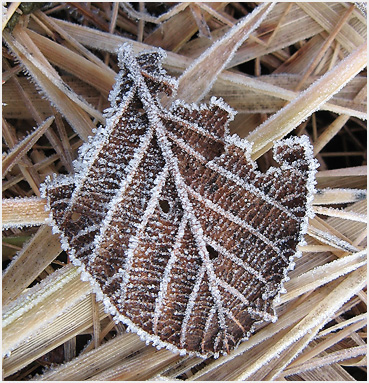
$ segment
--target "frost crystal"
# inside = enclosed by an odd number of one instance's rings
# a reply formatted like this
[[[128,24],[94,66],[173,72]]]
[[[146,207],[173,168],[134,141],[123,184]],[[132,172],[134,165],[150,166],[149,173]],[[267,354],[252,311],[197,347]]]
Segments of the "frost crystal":
[[[276,320],[273,304],[283,290],[283,285],[306,231],[314,187],[316,166],[308,139],[304,137],[278,141],[274,148],[274,156],[281,166],[270,168],[265,174],[257,170],[256,164],[250,158],[251,143],[229,134],[228,125],[235,113],[222,101],[212,97],[209,105],[189,105],[177,100],[168,111],[161,106],[158,95],[161,91],[170,95],[177,87],[176,81],[168,76],[161,66],[164,51],[143,52],[135,58],[129,45],[123,45],[118,54],[121,71],[110,95],[111,107],[106,113],[107,125],[98,129],[95,136],[81,148],[79,160],[75,164],[75,176],[47,180],[42,191],[47,198],[55,231],[59,232],[74,264],[81,268],[84,279],[88,279],[106,308],[118,320],[127,324],[129,331],[135,331],[146,341],[182,354],[186,352],[203,356],[227,353],[249,337],[257,323]]]

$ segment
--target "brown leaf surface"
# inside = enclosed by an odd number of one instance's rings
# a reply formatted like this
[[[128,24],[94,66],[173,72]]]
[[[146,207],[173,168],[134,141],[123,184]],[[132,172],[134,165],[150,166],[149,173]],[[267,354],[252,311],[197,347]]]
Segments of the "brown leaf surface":
[[[36,11],[31,3],[7,3],[3,21],[3,105],[3,151],[8,153],[37,126],[57,111],[56,119],[46,132],[8,172],[3,179],[3,222],[8,224],[3,232],[4,245],[13,252],[3,252],[5,267],[23,239],[35,236],[24,245],[5,273],[3,285],[9,304],[3,310],[5,349],[3,368],[5,380],[27,380],[33,377],[40,380],[133,379],[230,380],[243,377],[248,379],[353,380],[343,366],[349,366],[361,375],[365,370],[364,346],[367,332],[360,324],[366,312],[366,293],[358,274],[365,258],[367,230],[363,218],[366,213],[366,69],[355,75],[351,66],[339,65],[367,40],[366,4],[334,3],[277,3],[261,24],[240,47],[231,59],[214,56],[221,73],[205,58],[205,71],[193,60],[212,51],[205,51],[257,6],[253,3],[197,3],[193,5],[149,2],[124,6],[113,3],[44,3]],[[90,285],[81,281],[77,269],[65,263],[70,262],[63,250],[54,261],[60,245],[44,225],[37,231],[32,225],[42,225],[47,217],[44,200],[33,198],[40,195],[39,187],[48,175],[61,174],[72,180],[74,176],[72,162],[82,144],[104,118],[102,112],[109,104],[107,97],[118,71],[116,50],[126,42],[132,44],[135,56],[155,45],[167,50],[163,65],[170,74],[179,77],[194,63],[205,77],[189,79],[185,90],[191,103],[191,88],[200,84],[211,89],[203,98],[208,104],[212,96],[221,97],[239,113],[229,123],[229,132],[254,137],[260,153],[273,145],[276,137],[308,135],[320,167],[317,173],[317,193],[313,203],[317,216],[310,223],[305,245],[298,248],[302,253],[285,284],[287,291],[281,302],[274,305],[279,321],[257,325],[256,332],[236,349],[216,360],[176,355],[141,342],[136,334],[125,334],[125,326],[113,322],[107,317],[102,304],[91,304]],[[324,101],[316,110],[317,92],[301,97],[303,91],[319,83],[325,87]],[[183,149],[183,158],[203,168],[195,154],[203,150],[204,141],[198,141],[190,154]],[[278,168],[269,150],[257,160],[260,170]],[[209,238],[231,242],[237,227],[232,224],[217,238],[209,231]],[[225,158],[231,145],[219,138],[204,155],[211,157],[220,143]],[[53,351],[65,362],[48,372],[42,371],[53,359]],[[307,118],[302,122],[291,104],[294,100]],[[220,206],[226,208],[233,197],[221,193]],[[220,189],[229,187],[230,181],[218,175]],[[301,338],[294,343],[295,327],[301,330]],[[335,74],[332,81],[321,78],[328,72]],[[264,179],[265,175],[255,168],[250,171]],[[197,191],[202,197],[211,192],[205,188]],[[118,360],[117,348],[128,351]],[[206,251],[222,256],[218,250],[209,247]],[[186,190],[196,190],[191,178]],[[115,343],[110,339],[117,334],[124,334]],[[232,47],[225,42],[223,48],[232,54]],[[351,280],[350,289],[343,288],[345,280]],[[96,338],[84,350],[86,339]],[[302,92],[296,88],[303,78]],[[278,116],[286,117],[287,124],[282,123]],[[160,167],[160,161],[154,161],[155,169]],[[209,211],[209,205],[196,211]],[[193,132],[194,137],[200,137],[202,132]],[[192,195],[193,204],[201,202]],[[206,216],[198,214],[199,223]],[[317,327],[310,326],[316,318]],[[187,146],[193,148],[194,142],[190,141]]]

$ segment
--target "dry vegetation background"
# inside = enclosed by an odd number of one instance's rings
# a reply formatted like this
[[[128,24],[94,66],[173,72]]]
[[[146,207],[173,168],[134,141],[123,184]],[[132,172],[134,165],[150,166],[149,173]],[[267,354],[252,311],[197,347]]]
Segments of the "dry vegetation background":
[[[234,25],[261,3],[41,3],[37,6],[12,2],[3,9],[3,260],[5,271],[3,278],[3,379],[8,380],[150,380],[158,379],[205,380],[364,380],[366,375],[366,95],[366,8],[364,3],[277,3],[255,31],[250,21],[251,33],[224,69],[220,52],[215,52],[195,68],[207,84],[217,78],[205,101],[213,95],[221,97],[238,112],[230,131],[255,142],[253,156],[264,171],[272,162],[269,148],[276,139],[289,135],[307,134],[314,146],[314,153],[320,164],[317,176],[317,194],[314,200],[315,218],[310,220],[307,241],[277,308],[279,320],[262,328],[228,356],[205,360],[195,357],[180,357],[167,350],[159,350],[142,342],[137,335],[125,332],[124,326],[114,324],[90,291],[88,283],[80,281],[78,270],[69,263],[67,255],[61,250],[58,236],[51,233],[39,188],[47,174],[73,172],[72,161],[76,158],[79,147],[97,125],[104,123],[103,111],[108,105],[107,98],[117,71],[116,50],[124,42],[131,41],[135,52],[158,45],[169,53],[163,65],[171,75],[179,77],[191,62]],[[191,95],[191,84],[199,79],[192,75],[186,79],[185,95]],[[226,53],[235,42],[225,41],[221,47]]]

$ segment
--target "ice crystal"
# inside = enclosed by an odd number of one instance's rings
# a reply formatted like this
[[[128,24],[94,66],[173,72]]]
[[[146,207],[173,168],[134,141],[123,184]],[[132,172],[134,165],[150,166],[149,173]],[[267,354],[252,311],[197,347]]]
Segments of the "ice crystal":
[[[235,112],[221,100],[212,97],[209,105],[189,105],[177,100],[168,111],[160,103],[159,94],[164,92],[170,95],[178,85],[162,68],[163,51],[144,52],[135,57],[129,45],[123,45],[118,54],[121,71],[110,95],[111,108],[106,112],[107,122],[81,149],[74,176],[50,179],[43,185],[43,193],[47,198],[55,230],[61,233],[63,248],[67,249],[74,264],[80,266],[84,278],[89,280],[108,311],[118,321],[122,321],[145,340],[181,353],[192,353],[203,356],[228,352],[250,336],[258,322],[277,320],[273,305],[283,290],[283,285],[306,231],[314,185],[315,163],[307,137],[280,140],[274,147],[274,155],[280,166],[271,168],[265,173],[260,172],[250,157],[250,143],[228,133],[228,125]]]

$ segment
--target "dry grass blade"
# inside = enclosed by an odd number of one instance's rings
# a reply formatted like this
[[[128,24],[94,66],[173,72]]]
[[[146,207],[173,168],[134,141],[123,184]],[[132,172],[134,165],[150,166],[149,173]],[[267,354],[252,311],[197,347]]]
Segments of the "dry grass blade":
[[[332,123],[331,123],[317,139],[314,145],[314,154],[319,153],[324,146],[336,135],[349,120],[349,116],[341,115]],[[367,87],[365,85],[353,100],[360,101],[366,98],[367,91]]]
[[[62,28],[81,44],[87,47],[100,50],[114,54],[121,45],[128,42],[132,44],[135,53],[136,53],[149,47],[149,45],[139,42],[130,39],[119,35],[114,35],[98,30],[81,25],[79,25],[58,19],[51,19]],[[180,62],[176,58],[178,55],[169,52],[168,58],[170,58],[173,66]]]
[[[42,360],[42,356],[49,353],[53,355],[55,349],[58,349],[60,345],[66,350],[67,343],[72,343],[76,336],[88,332],[91,326],[91,298],[89,295],[76,302],[66,306],[66,310],[63,314],[53,318],[51,316],[51,323],[45,324],[39,317],[38,319],[42,326],[38,328],[34,328],[34,333],[26,340],[21,343],[11,352],[10,356],[6,357],[3,364],[4,370],[4,374],[8,376],[30,364],[38,360]],[[104,311],[102,304],[100,307],[100,320],[103,320],[107,315]],[[72,289],[77,289],[76,284]]]
[[[152,16],[145,12],[138,12],[128,3],[121,3],[120,5],[128,14],[131,18],[139,20],[142,20],[146,22],[150,22],[156,24],[161,24],[162,22],[167,20],[183,10],[186,9],[189,4],[190,3],[180,3],[178,4],[169,11],[157,17]]]
[[[249,141],[253,142],[253,158],[256,159],[272,147],[274,141],[283,137],[300,124],[337,92],[352,78],[367,65],[367,47],[365,43],[344,60],[343,60],[334,68],[311,86],[298,97],[256,129],[247,137]]]
[[[340,204],[353,202],[357,202],[362,200],[366,200],[367,196],[366,190],[350,189],[320,189],[314,198],[313,205],[336,204]]]
[[[9,154],[3,159],[2,166],[2,173],[3,177],[11,170],[14,165],[16,165],[23,155],[28,152],[31,148],[38,140],[50,126],[54,120],[54,117],[49,117],[45,122],[32,133],[20,142],[17,146],[13,147]]]
[[[149,380],[154,376],[165,366],[181,358],[167,350],[157,350],[153,348],[146,348],[141,352],[128,358],[121,363],[116,364],[115,366],[93,376],[90,380],[106,381],[110,380],[139,381]]]
[[[323,243],[328,244],[340,250],[350,252],[355,252],[359,250],[359,249],[353,246],[347,241],[338,237],[331,233],[311,226],[308,231],[308,234],[312,237]]]
[[[64,69],[97,89],[107,96],[111,89],[114,83],[115,73],[112,69],[107,66],[98,65],[82,57],[78,54],[32,31],[28,31],[29,36],[35,43],[40,50],[50,62]],[[104,121],[102,117],[98,115],[100,121]],[[68,60],[64,59],[68,56]]]
[[[285,101],[293,101],[299,94],[291,90],[296,84],[296,76],[260,76],[257,78],[251,78],[247,76],[228,71],[221,73],[219,82],[216,82],[211,92],[212,95],[219,94],[229,102],[231,106],[235,108],[242,113],[246,113],[275,112],[285,105]],[[354,116],[362,119],[366,119],[366,103],[347,101],[344,97],[343,91],[351,88],[348,84],[328,102],[324,103],[319,110],[325,110],[337,113],[345,113],[345,118],[350,118],[347,116]],[[354,91],[359,90],[363,84],[358,81]],[[318,139],[323,141],[324,136]],[[353,91],[354,84],[351,86]],[[313,81],[308,82],[310,85]],[[334,137],[333,133],[330,138]]]
[[[365,165],[366,166],[361,166],[350,168],[349,166],[348,168],[329,170],[321,171],[317,173],[317,177],[318,179],[324,177],[330,177],[357,176],[367,176],[367,166]]]
[[[256,379],[259,377],[265,380],[277,380],[277,377],[281,371],[283,371],[290,362],[304,349],[313,341],[314,337],[318,330],[318,326],[314,327],[311,331],[303,336],[287,349],[282,351],[278,358],[275,357],[269,362],[272,366],[269,373],[265,376],[262,371],[258,371],[252,375],[252,379]]]
[[[9,354],[32,334],[50,322],[62,312],[74,303],[78,301],[91,291],[89,284],[81,281],[77,269],[73,267],[68,267],[61,271],[57,271],[39,285],[24,294],[4,308],[3,315],[3,355]],[[62,296],[68,288],[68,295]]]
[[[85,111],[78,105],[74,101],[79,98],[77,97],[72,100],[63,92],[68,88],[63,86],[61,81],[59,84],[62,89],[55,85],[59,76],[54,69],[48,74],[43,72],[33,63],[33,59],[41,54],[35,46],[26,33],[21,27],[17,27],[18,31],[17,39],[5,32],[3,36],[7,44],[21,61],[33,78],[52,102],[68,120],[81,137],[86,140],[91,133],[94,126]],[[40,66],[46,65],[45,70],[49,68],[50,65],[45,58],[41,55],[40,60]],[[94,114],[93,110],[83,103],[79,104],[86,106],[87,109]],[[95,116],[101,119],[100,114]],[[32,49],[32,53],[28,51]]]
[[[2,293],[3,305],[7,304],[16,297],[34,281],[37,277],[60,253],[62,251],[59,238],[51,233],[51,228],[48,226],[42,226],[28,244],[24,246],[20,252],[3,274],[2,285]]]
[[[333,31],[339,21],[340,16],[324,3],[320,3],[316,6],[311,4],[307,2],[302,2],[299,6],[319,24],[327,31]],[[363,37],[353,29],[349,23],[346,23],[341,29],[340,33],[338,33],[337,40],[345,49],[350,52],[363,43],[364,41]]]
[[[334,334],[332,334],[321,342],[312,350],[310,350],[301,355],[292,363],[290,365],[292,368],[300,364],[300,366],[317,355],[321,353],[321,352],[337,343],[348,336],[354,331],[356,331],[366,326],[366,322],[365,320],[359,321]]]
[[[310,63],[302,78],[299,82],[295,90],[300,90],[302,86],[308,78],[313,72],[316,67],[323,57],[326,52],[327,51],[339,32],[351,15],[356,6],[352,5],[343,15],[338,22],[321,48],[319,54],[315,56],[314,60]]]
[[[31,226],[43,224],[47,223],[49,217],[49,213],[45,211],[45,200],[40,198],[34,198],[17,199],[2,199],[2,224],[3,228],[23,226]]]
[[[38,10],[35,13],[31,15],[35,20],[39,20],[39,23],[46,29],[50,32],[50,29],[58,33],[61,37],[65,39],[68,44],[79,52],[88,59],[108,72],[110,71],[110,68],[106,66],[103,62],[77,41],[73,37],[66,33],[64,29],[59,27],[53,20],[42,12]],[[59,48],[61,46],[58,44]]]
[[[30,3],[8,2],[3,7],[3,181],[2,221],[3,225],[3,379],[7,381],[30,380],[54,381],[115,380],[191,380],[214,381],[250,380],[342,381],[366,378],[366,345],[367,295],[366,289],[367,213],[367,126],[367,17],[364,3],[334,2],[248,3],[170,3],[164,2],[126,3],[97,2],[85,3],[39,3],[36,10]],[[252,154],[262,172],[275,165],[270,147],[281,137],[307,135],[313,147],[313,155],[319,163],[312,209],[316,217],[310,218],[304,244],[297,248],[301,253],[283,286],[286,290],[275,302],[277,322],[258,324],[255,333],[226,356],[204,359],[194,356],[183,356],[145,344],[121,323],[115,323],[101,298],[95,295],[79,269],[71,265],[68,253],[63,251],[59,236],[52,233],[45,200],[40,198],[40,186],[48,176],[59,175],[67,182],[75,178],[75,161],[79,149],[105,120],[104,110],[109,104],[108,95],[113,86],[118,68],[116,51],[125,43],[130,43],[135,55],[159,46],[167,52],[162,65],[168,73],[179,80],[179,97],[189,103],[201,99],[207,103],[214,95],[237,112],[228,130],[253,142]],[[183,269],[183,276],[190,277],[191,270]],[[168,107],[171,100],[160,98]]]
[[[76,381],[87,380],[102,371],[115,366],[131,354],[137,353],[141,349],[146,346],[142,343],[137,341],[137,335],[133,334],[125,333],[104,344],[97,349],[84,354],[76,358],[72,361],[61,366],[60,367],[47,372],[37,379],[36,380],[45,381]],[[94,367],[93,372],[90,367],[92,364]]]
[[[264,3],[255,9],[253,13],[246,17],[235,26],[220,40],[195,61],[184,73],[179,79],[178,91],[176,97],[186,101],[196,102],[202,99],[210,89],[220,73],[232,58],[238,48],[261,23],[273,7],[273,3]],[[194,78],[198,79],[195,90],[191,85]],[[208,62],[212,63],[210,71]]]
[[[227,99],[229,98],[232,105],[232,99],[236,99],[237,103],[235,105],[240,107],[241,111],[245,108],[258,104],[255,108],[258,113],[262,107],[267,112],[278,110],[286,103],[282,101],[294,101],[300,94],[288,89],[288,79],[284,79],[284,86],[278,86],[282,81],[277,77],[261,76],[257,78],[253,78],[241,74],[228,71],[224,71],[219,77],[219,82],[215,84],[215,89]],[[323,103],[320,107],[320,110],[325,110],[350,116],[354,116],[362,119],[366,119],[366,110],[356,109],[353,108],[353,103],[340,105],[335,99],[331,99],[331,101]],[[251,98],[256,97],[252,104],[247,97]],[[291,85],[295,83],[292,79]]]
[[[309,361],[295,367],[291,367],[286,369],[283,374],[285,378],[290,375],[298,374],[304,371],[311,370],[326,365],[341,362],[347,359],[351,359],[360,356],[365,356],[367,352],[367,346],[357,346],[350,349],[341,350],[339,351],[333,352],[328,355],[324,357],[316,358],[312,359]]]
[[[2,16],[2,30],[4,30],[7,25],[8,22],[13,15],[16,10],[21,3],[22,2],[12,2],[8,9],[7,10],[6,14],[3,13]]]
[[[226,82],[226,88],[233,84],[237,84],[241,88],[239,91],[241,95],[251,89],[263,95],[270,95],[290,102],[296,98],[297,93],[287,89],[266,83],[256,78],[252,78],[241,74],[226,71],[219,74],[219,79]],[[69,33],[81,43],[85,44],[90,47],[96,49],[102,49],[112,53],[115,53],[119,46],[126,42],[128,39],[118,36],[111,36],[106,33],[79,26],[66,23],[55,20],[58,24],[63,26]],[[166,61],[166,66],[172,70],[181,72],[188,67],[193,60],[183,57],[168,51]],[[330,103],[326,103],[320,107],[324,110],[329,110],[336,113],[343,113],[363,119],[366,119],[366,113],[352,109],[350,106],[344,107]],[[130,41],[132,44],[135,52],[149,48],[148,45],[140,43],[134,41]],[[225,84],[219,88],[223,89]]]
[[[334,326],[330,328],[319,332],[317,339],[324,337],[328,334],[332,333],[336,331],[344,328],[351,325],[352,324],[358,322],[364,323],[367,319],[367,314],[362,314],[354,317],[348,320],[341,322]]]
[[[342,211],[338,209],[321,207],[314,207],[313,210],[316,214],[320,214],[332,217],[338,217],[343,219],[347,219],[360,222],[366,223],[367,221],[367,216],[347,211]]]
[[[166,50],[176,52],[197,32],[198,28],[196,21],[193,17],[190,7],[186,6],[178,7],[176,12],[172,16],[172,17],[160,24],[160,26],[149,34],[144,40],[145,44],[153,46],[159,46]],[[227,3],[223,2],[216,2],[209,4],[214,10],[222,10]],[[206,21],[210,19],[210,15],[206,14],[204,16]]]
[[[261,365],[266,363],[285,349],[289,345],[295,342],[308,332],[320,329],[329,317],[354,295],[360,291],[366,285],[366,271],[364,267],[351,274],[334,290],[316,307],[297,325],[289,332],[285,338],[275,344],[272,349],[268,350],[256,363],[252,364],[246,368],[242,375],[237,378],[240,380],[245,380],[256,371],[260,368]]]
[[[22,159],[23,163],[18,163],[18,167],[21,171],[22,175],[27,181],[36,196],[40,196],[39,188],[41,180],[38,174],[31,167],[31,161],[25,154]],[[9,148],[13,148],[16,146],[17,140],[8,123],[3,119],[3,135],[6,142]]]
[[[217,374],[219,377],[223,376],[221,371],[232,371],[233,376],[232,379],[241,374],[244,370],[252,361],[256,361],[264,355],[265,351],[271,347],[286,334],[286,330],[292,327],[310,313],[311,308],[319,304],[326,295],[326,293],[316,289],[313,294],[309,295],[307,299],[302,300],[298,305],[294,305],[281,315],[277,322],[271,324],[257,332],[249,341],[244,343],[235,351],[228,356],[217,359],[193,375],[189,380],[212,380],[217,379]],[[228,364],[233,368],[228,370]],[[229,376],[226,372],[224,376]],[[327,291],[332,291],[332,288]]]
[[[297,277],[292,279],[285,285],[287,293],[282,295],[279,302],[281,304],[289,301],[308,292],[313,290],[342,276],[365,265],[366,263],[366,250],[339,259],[316,268]]]

